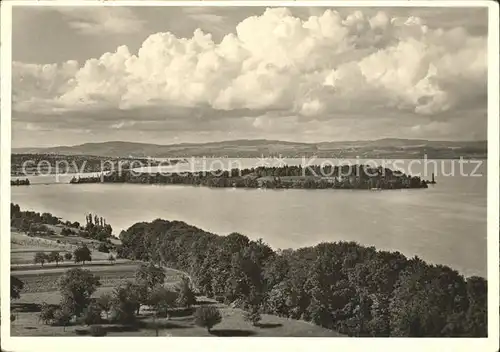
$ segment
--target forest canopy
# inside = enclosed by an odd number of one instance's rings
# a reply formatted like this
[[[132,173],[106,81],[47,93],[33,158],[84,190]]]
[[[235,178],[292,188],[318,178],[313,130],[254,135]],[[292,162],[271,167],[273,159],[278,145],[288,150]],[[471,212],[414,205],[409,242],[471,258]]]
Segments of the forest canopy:
[[[487,281],[479,276],[466,278],[447,266],[429,264],[417,257],[409,258],[398,252],[381,251],[352,242],[321,243],[313,247],[275,251],[261,240],[254,241],[241,234],[233,233],[227,236],[218,236],[182,222],[159,219],[149,223],[145,222],[137,223],[119,235],[123,245],[119,249],[120,257],[149,261],[186,271],[191,275],[198,290],[208,296],[243,308],[295,319],[302,319],[327,328],[333,329],[350,336],[399,336],[416,337],[459,336],[478,337],[487,335]]]

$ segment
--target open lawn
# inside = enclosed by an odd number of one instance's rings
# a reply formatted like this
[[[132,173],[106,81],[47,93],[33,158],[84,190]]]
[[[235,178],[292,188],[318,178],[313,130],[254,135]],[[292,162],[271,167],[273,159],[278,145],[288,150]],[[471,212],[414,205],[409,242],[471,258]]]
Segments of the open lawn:
[[[44,267],[32,265],[30,269],[25,266],[15,267],[11,270],[12,274],[24,282],[24,287],[20,302],[24,302],[28,303],[32,296],[26,295],[33,293],[48,293],[51,295],[57,295],[57,298],[50,298],[51,302],[55,300],[55,303],[59,302],[58,290],[57,283],[59,278],[70,268],[78,267],[89,270],[100,278],[101,284],[101,288],[114,287],[129,280],[133,280],[135,272],[139,263],[135,263],[128,261],[124,261],[116,264],[102,263],[93,263],[89,265],[61,264],[57,268],[53,265],[49,268],[46,264]],[[166,269],[166,284],[175,284],[179,282],[182,276],[181,272],[171,269]],[[41,302],[37,294],[36,301]]]
[[[40,237],[31,237],[23,233],[16,231],[11,231],[11,264],[13,265],[33,263],[35,252],[42,252],[49,253],[52,251],[59,251],[63,255],[67,252],[73,253],[76,248],[83,243],[88,244],[95,241],[90,240],[75,236],[64,237],[56,235]],[[91,246],[89,246],[93,260],[107,260],[109,253],[103,253],[96,250]]]
[[[333,331],[301,321],[282,318],[270,315],[262,315],[262,321],[256,326],[243,320],[243,312],[239,309],[230,308],[219,305],[222,317],[222,322],[215,326],[209,334],[206,329],[195,325],[193,314],[196,306],[189,309],[174,309],[170,311],[170,317],[154,319],[151,311],[145,309],[141,310],[137,323],[132,326],[102,323],[107,332],[107,336],[122,337],[147,336],[156,336],[155,323],[158,327],[158,336],[236,336],[243,337],[247,336],[266,337],[337,337],[343,336]],[[39,306],[29,303],[21,303],[22,299],[12,305],[17,319],[11,326],[11,336],[77,336],[77,330],[87,331],[87,326],[73,324],[67,327],[51,326],[42,324],[38,320]],[[42,294],[41,299],[51,299]],[[217,304],[212,302],[206,302],[200,304]]]

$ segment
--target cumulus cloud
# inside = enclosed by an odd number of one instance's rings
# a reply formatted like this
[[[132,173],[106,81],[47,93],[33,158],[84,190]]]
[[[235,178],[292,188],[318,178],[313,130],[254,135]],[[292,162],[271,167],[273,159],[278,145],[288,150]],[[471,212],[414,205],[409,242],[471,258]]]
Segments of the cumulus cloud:
[[[126,45],[80,64],[73,61],[54,65],[38,65],[14,64],[14,109],[19,112],[34,111],[51,116],[70,112],[93,111],[115,109],[117,118],[110,125],[115,129],[137,126],[134,122],[123,121],[123,116],[135,120],[125,112],[152,108],[157,114],[154,119],[190,119],[199,121],[220,116],[226,118],[253,117],[249,125],[259,129],[274,125],[269,119],[291,116],[302,121],[330,119],[340,116],[364,116],[402,113],[424,116],[451,115],[465,106],[485,105],[487,69],[486,37],[472,35],[463,28],[429,29],[419,17],[391,17],[382,11],[370,16],[358,10],[344,16],[331,10],[303,19],[295,17],[285,7],[265,10],[262,15],[249,17],[237,25],[234,33],[227,34],[220,42],[214,42],[211,35],[199,29],[189,38],[179,38],[169,32],[150,35],[135,54]],[[126,29],[109,19],[100,22],[118,32]],[[77,25],[83,31],[87,30],[84,25]],[[71,14],[77,19],[86,16]]]

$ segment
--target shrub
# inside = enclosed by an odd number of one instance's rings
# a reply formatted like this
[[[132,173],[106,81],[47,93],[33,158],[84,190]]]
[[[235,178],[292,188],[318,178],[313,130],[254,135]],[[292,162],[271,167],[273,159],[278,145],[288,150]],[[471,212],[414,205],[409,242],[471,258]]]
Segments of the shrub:
[[[243,315],[244,320],[252,323],[253,326],[257,326],[260,320],[261,320],[261,316],[259,307],[254,305],[255,306],[251,306],[249,310],[244,312]]]
[[[11,299],[19,299],[21,290],[24,288],[24,283],[19,279],[17,277],[11,276],[10,279],[10,293]]]
[[[100,243],[98,247],[98,251],[101,252],[105,253],[109,253],[109,249],[108,246],[104,243]]]
[[[96,303],[92,303],[84,310],[83,315],[83,322],[87,325],[92,325],[101,323],[102,321],[101,315],[102,311],[101,307],[97,304]]]
[[[73,235],[73,231],[67,228],[63,228],[61,232],[61,235],[64,236],[69,236]]]
[[[217,324],[222,321],[222,317],[219,310],[213,306],[203,306],[197,308],[195,314],[195,321],[196,325],[202,327],[206,327],[208,332]]]
[[[106,336],[107,332],[106,331],[102,326],[98,325],[94,325],[90,327],[90,335],[94,337],[99,337]]]
[[[39,320],[40,320],[45,324],[50,324],[54,319],[55,307],[51,306],[44,302],[41,306],[41,310],[39,314]]]
[[[72,316],[71,312],[68,308],[64,306],[62,307],[54,310],[53,319],[53,323],[51,324],[58,326],[65,326],[69,324],[71,320]]]
[[[72,253],[67,252],[67,253],[64,254],[64,259],[68,261],[71,261],[73,256]]]

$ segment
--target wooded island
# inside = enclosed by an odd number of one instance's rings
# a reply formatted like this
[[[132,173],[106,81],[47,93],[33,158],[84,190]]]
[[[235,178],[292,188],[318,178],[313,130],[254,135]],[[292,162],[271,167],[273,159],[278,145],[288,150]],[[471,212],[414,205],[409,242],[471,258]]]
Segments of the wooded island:
[[[153,184],[180,184],[213,187],[258,188],[266,188],[277,189],[281,188],[312,189],[393,189],[416,188],[427,188],[429,184],[435,181],[426,181],[417,176],[406,175],[402,172],[380,167],[376,168],[365,165],[347,165],[335,166],[331,165],[323,166],[316,165],[303,167],[286,165],[281,167],[262,167],[242,169],[191,172],[157,173],[138,172],[133,170],[126,170],[119,172],[112,172],[92,177],[75,177],[69,182],[73,184],[86,183],[130,183]]]

